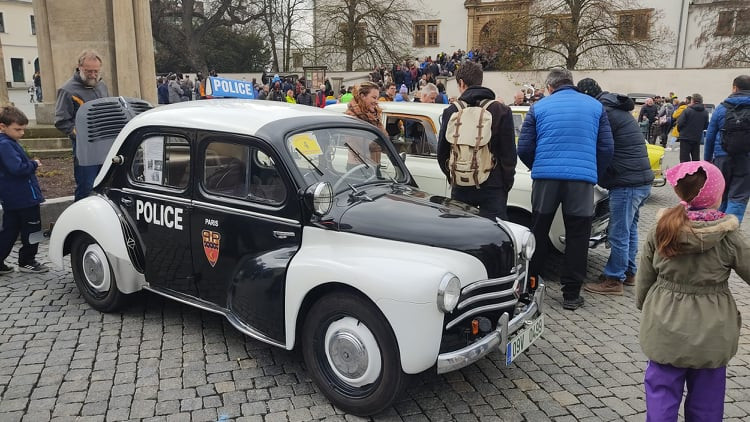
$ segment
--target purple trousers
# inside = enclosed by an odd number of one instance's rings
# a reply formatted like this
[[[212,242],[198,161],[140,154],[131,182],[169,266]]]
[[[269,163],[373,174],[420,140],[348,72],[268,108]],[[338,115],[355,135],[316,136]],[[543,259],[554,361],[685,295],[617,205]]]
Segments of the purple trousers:
[[[705,422],[722,421],[726,382],[726,367],[710,369],[694,369],[680,368],[649,361],[645,373],[645,384],[647,413],[646,422],[666,422],[677,421],[680,404],[682,400],[684,384],[687,384],[687,394],[684,407],[685,422],[698,421]]]

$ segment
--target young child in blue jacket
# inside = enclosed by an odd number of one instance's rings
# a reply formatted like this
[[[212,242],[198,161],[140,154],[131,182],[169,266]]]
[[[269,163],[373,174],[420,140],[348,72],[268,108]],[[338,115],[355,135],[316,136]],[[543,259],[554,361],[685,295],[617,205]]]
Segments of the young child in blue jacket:
[[[18,142],[24,135],[28,119],[22,111],[12,105],[0,108],[0,202],[3,208],[2,229],[0,233],[0,275],[10,273],[15,270],[4,262],[10,253],[14,244],[20,233],[22,244],[18,256],[19,271],[38,273],[45,272],[49,269],[35,259],[38,249],[38,240],[31,239],[32,235],[41,234],[40,203],[44,201],[35,173],[41,162],[37,160],[31,160]]]

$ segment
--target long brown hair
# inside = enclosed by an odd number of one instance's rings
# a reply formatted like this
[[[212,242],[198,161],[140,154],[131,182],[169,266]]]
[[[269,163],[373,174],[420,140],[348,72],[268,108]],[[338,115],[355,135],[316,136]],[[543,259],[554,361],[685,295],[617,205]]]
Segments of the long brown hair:
[[[655,235],[657,248],[658,252],[664,257],[671,258],[679,254],[679,235],[689,223],[687,212],[686,204],[693,200],[699,193],[706,181],[707,177],[705,171],[700,167],[697,172],[692,174],[687,175],[678,181],[674,188],[675,192],[682,201],[678,206],[667,209],[657,223]]]

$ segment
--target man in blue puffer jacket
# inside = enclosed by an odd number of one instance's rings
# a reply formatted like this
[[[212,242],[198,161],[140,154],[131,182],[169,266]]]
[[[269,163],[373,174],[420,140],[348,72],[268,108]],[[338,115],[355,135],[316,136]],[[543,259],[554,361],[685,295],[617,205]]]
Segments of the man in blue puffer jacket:
[[[546,239],[556,211],[561,203],[566,230],[566,246],[563,272],[560,279],[563,293],[563,308],[573,310],[583,305],[583,299],[580,295],[581,286],[586,275],[588,246],[594,209],[593,204],[594,186],[605,172],[613,156],[613,139],[607,115],[602,104],[594,98],[581,93],[575,88],[571,72],[565,69],[553,69],[547,77],[546,86],[550,94],[534,104],[529,110],[522,127],[518,143],[518,156],[530,170],[533,181],[532,192],[532,231],[537,239]],[[546,261],[547,243],[540,241],[530,264],[530,275],[538,277],[542,264]]]
[[[726,110],[724,105],[720,104],[713,113],[707,130],[704,148],[704,159],[713,163],[721,170],[726,182],[726,187],[719,210],[737,216],[741,224],[750,196],[750,156],[746,155],[736,156],[730,156],[724,151],[721,141],[721,130],[724,125]],[[731,95],[724,101],[734,105],[742,104],[750,107],[750,75],[741,75],[734,79]],[[750,142],[749,136],[746,142]]]

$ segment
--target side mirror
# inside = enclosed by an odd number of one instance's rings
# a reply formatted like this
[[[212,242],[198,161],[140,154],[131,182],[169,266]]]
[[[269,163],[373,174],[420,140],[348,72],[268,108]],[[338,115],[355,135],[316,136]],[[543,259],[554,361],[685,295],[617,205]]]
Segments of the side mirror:
[[[330,183],[326,182],[319,182],[312,185],[307,188],[304,194],[304,202],[308,205],[315,215],[320,216],[326,215],[332,207],[333,203],[333,192]]]
[[[406,160],[406,156],[407,158],[406,152],[401,152],[399,155],[403,162],[407,161]]]

